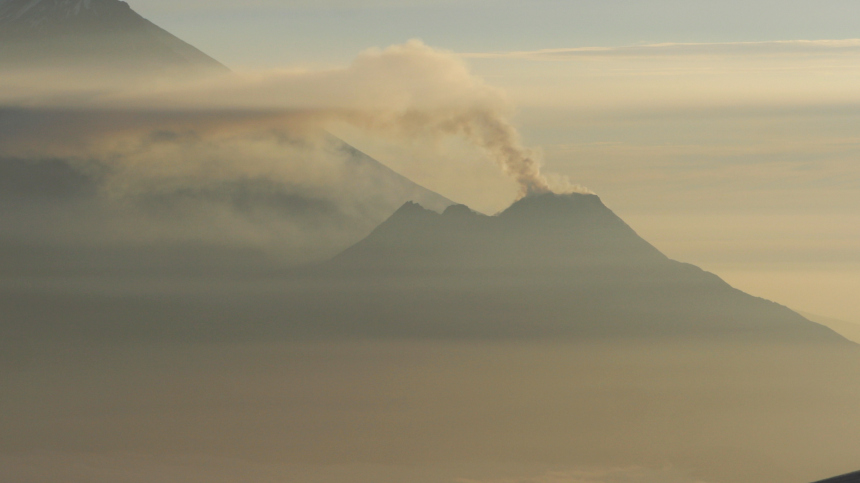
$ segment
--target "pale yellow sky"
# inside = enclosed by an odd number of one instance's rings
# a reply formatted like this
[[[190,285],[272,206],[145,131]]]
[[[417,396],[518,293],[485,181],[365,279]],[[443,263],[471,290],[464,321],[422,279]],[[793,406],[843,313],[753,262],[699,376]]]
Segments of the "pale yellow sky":
[[[528,145],[542,150],[547,172],[562,174],[594,191],[644,237],[672,257],[714,271],[739,288],[800,310],[860,322],[860,201],[860,71],[860,41],[843,41],[662,45],[609,49],[584,49],[463,55],[477,76],[506,91],[517,111],[516,120]],[[510,202],[511,182],[473,159],[479,155],[446,147],[444,157],[424,147],[397,147],[355,138],[355,143],[413,179],[484,212],[493,213]]]

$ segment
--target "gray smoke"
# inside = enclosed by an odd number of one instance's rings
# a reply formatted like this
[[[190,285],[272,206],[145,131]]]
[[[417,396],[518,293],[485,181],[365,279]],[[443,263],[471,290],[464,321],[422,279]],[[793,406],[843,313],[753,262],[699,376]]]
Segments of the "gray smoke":
[[[154,111],[170,113],[184,112],[185,132],[200,136],[201,141],[211,142],[213,133],[221,138],[236,132],[259,138],[274,132],[289,132],[291,138],[301,138],[304,133],[323,130],[333,123],[346,122],[376,134],[407,142],[417,137],[436,138],[455,136],[465,139],[482,150],[519,184],[521,196],[551,191],[550,184],[542,173],[537,153],[523,146],[518,132],[509,119],[511,108],[503,93],[474,76],[465,64],[452,54],[437,51],[416,40],[383,50],[372,50],[361,53],[352,64],[344,68],[315,71],[278,71],[232,74],[204,81],[159,83],[107,88],[101,78],[97,89],[86,89],[84,80],[62,81],[41,74],[42,82],[23,86],[19,83],[8,85],[0,101],[30,107],[62,107],[119,110],[126,112],[145,111],[144,119],[151,119]],[[93,130],[83,137],[99,137],[97,145],[81,146],[80,136],[63,135],[75,149],[130,149],[143,141],[127,139],[136,130],[120,130],[110,124],[107,116],[90,124]],[[31,152],[45,150],[41,137],[25,146]],[[555,190],[582,191],[563,181]],[[76,85],[74,92],[65,92],[58,85]],[[117,138],[122,138],[122,147],[116,143]],[[73,132],[81,129],[71,126]]]

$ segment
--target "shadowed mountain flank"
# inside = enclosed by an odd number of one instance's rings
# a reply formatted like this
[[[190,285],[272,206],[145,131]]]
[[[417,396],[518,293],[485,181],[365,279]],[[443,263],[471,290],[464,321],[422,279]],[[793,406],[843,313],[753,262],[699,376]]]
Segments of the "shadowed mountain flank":
[[[124,165],[97,160],[0,158],[0,214],[4,226],[0,234],[0,277],[71,275],[184,276],[205,274],[246,273],[258,274],[284,267],[328,258],[365,236],[406,202],[414,201],[441,211],[454,202],[415,183],[340,140],[329,135],[318,151],[326,166],[325,185],[295,182],[281,176],[236,175],[213,178],[201,174],[198,178],[161,174],[151,180],[141,176],[125,177]],[[283,171],[303,169],[309,161],[291,158],[296,153],[286,153],[276,168]],[[0,109],[0,125],[7,119],[14,135],[21,117]],[[147,183],[144,189],[124,190],[127,181]]]
[[[744,294],[698,268],[670,260],[642,239],[593,195],[547,195],[521,200],[498,216],[484,216],[457,204],[440,214],[408,202],[365,239],[328,262],[285,273],[260,270],[237,276],[126,278],[71,277],[0,284],[0,388],[10,396],[2,399],[0,446],[8,451],[77,452],[84,444],[94,452],[168,455],[185,449],[219,458],[255,458],[262,454],[304,470],[309,461],[327,468],[349,460],[372,469],[381,459],[406,468],[447,464],[514,462],[550,468],[599,464],[611,468],[666,466],[688,470],[695,479],[677,481],[799,483],[848,470],[857,460],[859,360],[857,346],[779,305]],[[58,180],[74,179],[62,165],[46,164],[38,169],[54,200],[89,196],[91,185]],[[173,253],[172,262],[218,259],[195,249]],[[439,480],[400,475],[391,481],[458,481],[460,473]],[[82,390],[71,390],[67,381],[84,381]],[[527,478],[468,481],[551,481]],[[318,478],[322,481],[355,481],[348,478]]]
[[[56,69],[94,69],[90,73],[103,73],[135,75],[145,72],[153,74],[168,73],[196,73],[201,74],[227,72],[227,68],[212,58],[137,14],[127,3],[117,0],[0,0],[0,68]]]
[[[667,261],[666,257],[644,240],[602,203],[597,196],[576,194],[563,196],[548,194],[524,198],[497,216],[486,216],[472,211],[464,205],[450,206],[442,215],[414,203],[406,204],[367,238],[334,259],[330,265],[342,269],[371,270],[497,270],[518,271],[521,275],[542,271],[558,272],[563,270],[618,266],[654,266]]]
[[[546,194],[524,198],[494,217],[478,214],[461,205],[450,206],[442,215],[412,203],[406,204],[365,239],[317,269],[316,274],[356,283],[355,300],[341,304],[354,322],[349,330],[399,334],[474,335],[562,335],[596,337],[715,337],[846,342],[834,332],[810,321],[782,306],[738,291],[716,276],[691,265],[670,260],[642,238],[593,195],[566,195]],[[318,320],[339,319],[337,315],[317,313]]]
[[[4,250],[7,273],[25,273],[21,260],[71,264],[65,273],[119,273],[134,276],[166,270],[186,275],[205,274],[216,277],[188,285],[182,296],[139,288],[125,290],[110,287],[111,297],[91,296],[78,300],[65,289],[47,294],[31,285],[3,292],[8,319],[29,319],[31,328],[57,334],[86,332],[105,337],[183,337],[226,339],[264,336],[315,337],[390,337],[458,339],[560,338],[624,340],[690,338],[709,340],[821,343],[848,346],[852,344],[828,328],[812,322],[785,307],[736,290],[716,276],[691,265],[670,260],[644,240],[593,195],[548,195],[525,198],[494,217],[478,214],[461,205],[450,206],[441,214],[408,201],[367,237],[327,262],[281,272],[259,252],[230,252],[237,246],[213,244],[151,244],[140,250],[133,243],[68,253],[21,242]],[[224,192],[166,194],[161,206],[185,206],[173,198],[191,196],[196,203],[235,205],[234,190],[223,186]],[[68,183],[51,178],[53,197],[85,196],[92,188],[71,189]],[[254,189],[255,199],[242,201],[252,207],[284,201],[265,189]],[[60,327],[53,316],[56,304],[71,308]],[[65,168],[49,164],[40,169],[48,177],[66,174]],[[241,273],[243,282],[219,278],[232,273]],[[244,213],[234,205],[229,212]]]

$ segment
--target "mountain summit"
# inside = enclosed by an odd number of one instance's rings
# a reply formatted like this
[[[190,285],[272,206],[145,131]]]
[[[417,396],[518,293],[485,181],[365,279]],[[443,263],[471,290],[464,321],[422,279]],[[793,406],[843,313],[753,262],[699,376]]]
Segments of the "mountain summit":
[[[549,193],[522,198],[497,216],[488,216],[477,213],[462,205],[449,206],[441,215],[413,203],[406,204],[367,238],[337,257],[332,263],[339,266],[366,270],[388,268],[398,270],[424,268],[467,270],[487,269],[531,272],[568,270],[610,266],[651,266],[669,261],[657,249],[641,238],[594,195],[575,194],[563,195]]]
[[[229,69],[207,55],[152,23],[133,11],[127,3],[117,0],[0,0],[0,67],[17,69],[72,69],[95,70],[99,73],[138,75],[142,73],[202,74],[224,72]]]
[[[639,236],[594,195],[572,194],[545,194],[523,198],[496,216],[481,215],[462,205],[453,205],[440,214],[409,202],[363,240],[319,268],[321,274],[354,283],[354,292],[343,295],[344,299],[313,310],[314,320],[352,320],[352,330],[396,334],[496,336],[509,335],[539,335],[611,338],[693,337],[745,340],[846,341],[833,332],[777,304],[738,291],[716,276],[691,265],[671,260]],[[295,307],[306,307],[307,300],[295,302]]]

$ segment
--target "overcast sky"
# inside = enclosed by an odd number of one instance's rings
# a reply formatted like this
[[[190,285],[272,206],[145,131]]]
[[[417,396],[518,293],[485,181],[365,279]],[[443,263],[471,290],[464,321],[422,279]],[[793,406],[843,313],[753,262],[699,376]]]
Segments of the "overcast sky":
[[[287,62],[330,62],[347,60],[358,50],[374,46],[383,46],[417,37],[434,46],[459,51],[529,50],[581,46],[615,46],[647,42],[711,42],[847,38],[856,37],[856,19],[860,13],[860,4],[852,0],[757,0],[753,1],[735,0],[707,1],[701,0],[536,0],[524,1],[502,0],[321,0],[262,0],[250,1],[228,0],[203,1],[133,0],[131,4],[136,10],[232,66],[278,65]]]

